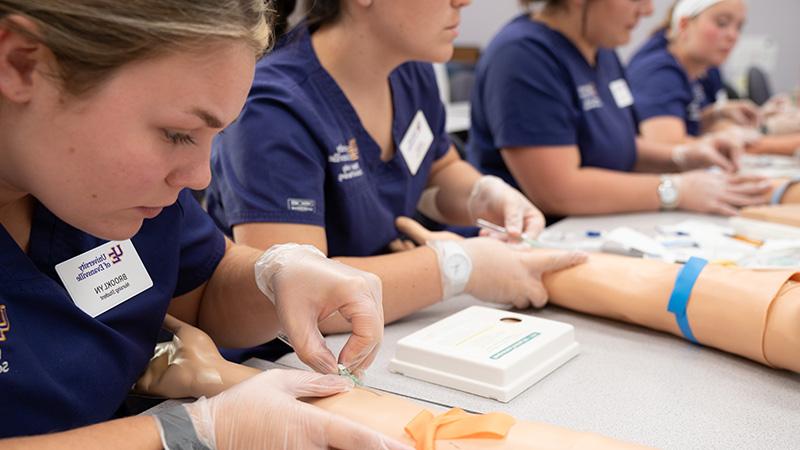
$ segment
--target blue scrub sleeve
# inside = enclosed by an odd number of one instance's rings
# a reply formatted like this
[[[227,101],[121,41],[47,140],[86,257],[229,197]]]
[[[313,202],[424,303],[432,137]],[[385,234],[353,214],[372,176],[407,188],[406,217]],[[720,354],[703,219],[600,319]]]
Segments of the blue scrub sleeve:
[[[686,85],[685,76],[675,68],[669,67],[663,67],[659,69],[639,72],[629,71],[629,80],[635,101],[635,108],[638,120],[641,122],[654,117],[663,116],[670,116],[679,118],[685,121],[687,117],[686,107],[692,102],[691,93],[686,93]]]
[[[325,226],[324,188],[326,179],[326,158],[308,127],[313,126],[315,114],[305,110],[299,105],[290,106],[276,99],[254,96],[248,103],[240,118],[217,138],[215,145],[216,157],[225,174],[224,181],[218,186],[228,227],[243,223],[268,222],[296,223]]]
[[[486,115],[496,148],[540,146],[555,146],[576,145],[579,116],[569,84],[565,82],[565,71],[551,53],[537,45],[525,42],[498,50],[492,64],[487,70],[482,92]]]
[[[225,252],[225,239],[223,234],[215,225],[212,220],[200,206],[187,188],[179,196],[178,201],[182,214],[182,219],[180,237],[180,252],[179,273],[173,297],[180,296],[193,290],[209,280],[220,262]]]

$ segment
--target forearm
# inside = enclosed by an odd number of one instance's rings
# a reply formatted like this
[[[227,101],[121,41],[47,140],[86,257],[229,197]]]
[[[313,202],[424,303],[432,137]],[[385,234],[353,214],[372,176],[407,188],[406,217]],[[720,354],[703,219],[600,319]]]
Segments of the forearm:
[[[794,155],[796,151],[800,149],[800,133],[783,135],[770,135],[764,136],[760,139],[747,147],[746,152],[754,154],[771,154]]]
[[[467,206],[471,191],[476,181],[481,177],[480,173],[464,160],[456,159],[432,176],[430,186],[439,187],[435,200],[436,208],[448,224],[461,225],[473,225],[471,216]]]
[[[156,421],[152,416],[136,416],[111,421],[63,432],[31,437],[15,438],[0,441],[0,448],[7,450],[41,450],[79,448],[83,450],[103,450],[111,448],[122,450],[130,449],[134,450],[161,449],[162,445]]]
[[[652,173],[676,172],[681,169],[675,163],[672,156],[675,145],[667,143],[656,142],[641,138],[637,138],[637,163],[635,168],[636,172]]]
[[[587,215],[620,213],[642,211],[658,211],[660,206],[657,190],[660,181],[658,176],[650,174],[638,174],[593,168],[581,168],[570,172],[559,178],[559,184],[535,190],[540,194],[533,196],[529,195],[545,214],[558,215]],[[525,180],[529,183],[538,182],[535,180]]]
[[[279,329],[279,324],[273,304],[259,290],[255,280],[254,265],[263,252],[241,245],[230,244],[225,255],[209,281],[200,303],[198,326],[208,333],[218,345],[230,347],[247,347],[260,344],[274,339]]]
[[[435,252],[426,245],[415,249],[403,252],[370,257],[340,257],[335,259],[350,266],[376,274],[382,280],[383,305],[385,322],[390,323],[425,307],[436,303],[442,300],[442,290],[438,262]],[[323,333],[336,333],[350,330],[350,325],[338,314],[319,324]]]

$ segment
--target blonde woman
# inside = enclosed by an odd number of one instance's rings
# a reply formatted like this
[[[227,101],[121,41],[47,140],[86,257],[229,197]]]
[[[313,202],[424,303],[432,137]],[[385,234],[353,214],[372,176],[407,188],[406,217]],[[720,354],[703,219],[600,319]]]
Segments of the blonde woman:
[[[755,130],[770,108],[760,112],[752,102],[744,100],[716,101],[723,89],[719,67],[725,62],[736,45],[747,18],[747,6],[743,0],[681,0],[675,3],[662,27],[636,52],[628,67],[628,76],[636,102],[636,110],[641,121],[641,132],[644,137],[659,142],[677,144],[689,142],[718,133],[744,140],[750,152],[792,154],[800,145],[800,133],[787,133],[782,136],[760,136]]]
[[[91,0],[1,0],[0,5],[0,293],[0,437],[33,436],[0,441],[1,448],[140,448],[405,448],[369,430],[298,402],[295,397],[329,395],[351,387],[338,376],[289,372],[264,373],[223,397],[215,397],[149,417],[135,417],[109,421],[147,364],[167,310],[202,328],[221,344],[247,346],[272,338],[282,326],[318,371],[335,372],[336,360],[324,347],[316,328],[317,316],[338,312],[352,319],[357,331],[350,349],[339,356],[342,362],[357,368],[368,365],[382,334],[381,288],[376,278],[326,259],[317,252],[299,246],[275,248],[265,253],[227,243],[185,188],[203,188],[209,181],[210,140],[239,114],[251,82],[256,58],[264,52],[270,37],[263,0],[145,0],[126,2]]]

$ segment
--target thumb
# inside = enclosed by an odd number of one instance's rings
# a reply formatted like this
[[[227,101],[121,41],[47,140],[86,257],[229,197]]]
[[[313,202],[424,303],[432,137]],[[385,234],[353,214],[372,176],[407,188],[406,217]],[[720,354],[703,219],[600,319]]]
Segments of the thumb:
[[[434,240],[432,232],[424,227],[416,221],[408,217],[400,216],[395,221],[396,228],[402,233],[411,239],[419,245],[424,245],[429,240]]]
[[[720,167],[724,171],[730,173],[735,172],[736,168],[733,162],[722,154],[717,148],[713,147],[705,152],[708,162],[712,165]]]
[[[297,370],[278,370],[275,375],[279,377],[282,390],[288,394],[296,398],[301,397],[324,397],[351,390],[354,386],[353,382],[350,378],[329,374],[325,375],[316,373]]]

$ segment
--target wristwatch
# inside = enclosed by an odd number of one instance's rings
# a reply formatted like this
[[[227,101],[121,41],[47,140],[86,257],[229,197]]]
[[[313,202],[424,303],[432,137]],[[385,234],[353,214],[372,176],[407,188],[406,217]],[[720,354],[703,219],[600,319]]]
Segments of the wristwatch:
[[[657,191],[659,197],[661,209],[664,210],[673,210],[677,208],[679,201],[679,176],[673,175],[661,175],[661,180],[658,186]]]
[[[463,293],[469,280],[472,270],[472,263],[470,258],[462,246],[455,241],[443,240],[430,241],[426,244],[434,249],[437,255],[440,269],[443,293],[443,300]]]

